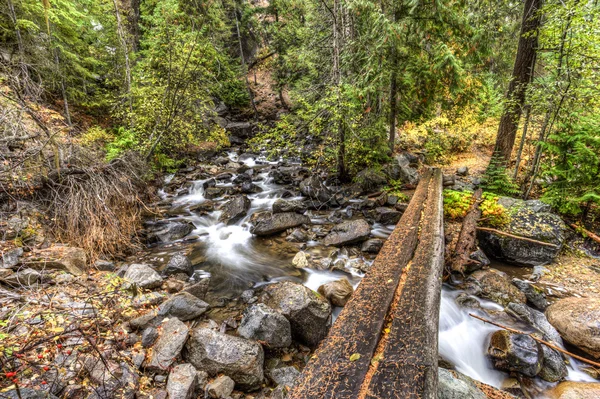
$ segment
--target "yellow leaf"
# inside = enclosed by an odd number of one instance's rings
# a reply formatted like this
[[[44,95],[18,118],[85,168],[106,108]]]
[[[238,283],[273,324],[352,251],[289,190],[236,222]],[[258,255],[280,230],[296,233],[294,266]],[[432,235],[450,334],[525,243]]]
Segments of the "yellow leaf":
[[[349,360],[353,362],[359,360],[361,356],[359,353],[355,353],[350,356]]]

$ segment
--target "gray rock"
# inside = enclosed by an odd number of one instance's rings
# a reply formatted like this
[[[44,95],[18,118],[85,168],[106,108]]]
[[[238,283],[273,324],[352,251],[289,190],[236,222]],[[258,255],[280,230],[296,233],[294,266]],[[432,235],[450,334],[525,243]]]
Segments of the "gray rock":
[[[17,287],[21,286],[28,287],[33,286],[42,282],[43,278],[42,274],[36,270],[29,268],[24,268],[26,269],[21,269],[14,273],[7,269],[8,274],[0,276],[0,279],[3,283],[13,287]]]
[[[19,259],[23,254],[23,248],[19,247],[12,249],[2,253],[2,267],[7,268],[11,268],[15,266],[19,263]]]
[[[251,202],[245,195],[237,195],[222,205],[220,209],[222,212],[219,218],[219,222],[226,223],[224,224],[230,225],[235,223],[242,219],[246,215],[249,208],[250,208]]]
[[[405,183],[416,185],[420,179],[417,169],[410,165],[414,165],[414,162],[408,154],[404,153],[396,156],[395,159],[396,163],[394,166],[393,174],[396,176],[395,179],[398,179]]]
[[[162,242],[164,243],[174,241],[182,238],[186,236],[193,231],[195,227],[192,223],[188,222],[180,222],[168,221],[168,222],[159,224],[148,234],[147,239],[149,243],[153,243]]]
[[[468,167],[464,166],[461,167],[460,167],[456,170],[456,174],[460,176],[467,176],[469,172],[469,171]]]
[[[259,388],[264,378],[263,368],[264,354],[261,345],[253,341],[228,335],[205,328],[197,328],[192,331],[186,345],[187,353],[187,360],[198,369],[204,371],[211,375],[223,374],[232,378],[240,388],[250,390]]]
[[[310,217],[293,212],[287,212],[285,213],[281,213],[271,214],[265,213],[259,216],[257,220],[250,230],[252,234],[259,236],[266,236],[287,230],[287,229],[299,226],[303,224],[310,224]]]
[[[77,276],[81,275],[87,267],[87,258],[85,250],[75,247],[71,247],[60,245],[53,246],[39,251],[21,262],[24,268],[30,268],[41,271],[50,269],[55,270],[62,270]]]
[[[524,293],[527,299],[528,303],[543,311],[549,306],[548,302],[545,294],[543,290],[537,287],[529,281],[525,281],[517,278],[513,278],[512,282],[520,291]]]
[[[330,189],[326,187],[322,179],[315,175],[314,175],[306,179],[301,182],[299,187],[302,194],[307,197],[314,201],[324,204],[328,203],[332,200],[333,194]]]
[[[292,329],[292,334],[305,343],[314,347],[326,336],[331,324],[331,306],[327,300],[313,291],[303,285],[287,281],[273,284],[265,287],[261,301],[270,307],[281,312],[290,322]]]
[[[186,275],[191,276],[193,272],[192,264],[188,257],[183,254],[176,254],[171,257],[164,270],[164,274],[168,276],[181,273],[188,274]]]
[[[58,397],[46,391],[42,390],[35,390],[30,388],[26,388],[20,387],[19,390],[13,389],[5,391],[0,394],[3,399],[58,399]]]
[[[291,366],[276,368],[270,371],[270,377],[276,385],[292,388],[294,386],[297,379],[301,374],[295,367]]]
[[[540,344],[530,336],[525,334],[517,334],[504,330],[499,330],[492,334],[488,350],[490,356],[495,367],[501,370],[513,372],[517,372],[529,377],[534,377],[539,373],[542,368],[543,360],[543,352]]]
[[[114,263],[106,260],[97,260],[94,264],[95,268],[99,271],[103,271],[110,272],[114,271],[116,268]]]
[[[370,225],[363,219],[358,219],[341,223],[335,226],[328,235],[324,238],[323,243],[325,245],[340,246],[347,245],[363,241],[369,237],[370,233]]]
[[[557,351],[548,347],[545,345],[541,345],[543,354],[543,365],[541,370],[538,375],[542,379],[549,382],[557,382],[563,379],[567,376],[568,372],[566,365],[561,354]]]
[[[393,225],[397,224],[401,217],[403,213],[399,211],[392,209],[384,207],[377,207],[368,213],[375,221],[380,223],[384,225]]]
[[[189,329],[184,323],[177,318],[173,317],[162,323],[160,335],[152,350],[151,357],[148,362],[147,368],[154,371],[160,371],[167,370],[172,365],[174,361],[179,355],[188,337]]]
[[[143,332],[142,333],[142,339],[141,343],[143,347],[147,348],[153,345],[159,335],[158,331],[155,327],[151,326],[146,328],[145,328]]]
[[[273,204],[272,209],[273,213],[280,213],[291,212],[302,213],[306,212],[307,208],[306,204],[301,200],[286,200],[281,198],[276,200]]]
[[[541,312],[531,308],[524,304],[520,303],[510,303],[505,310],[509,315],[520,321],[525,323],[540,332],[546,340],[553,342],[561,347],[563,343],[562,339],[558,331],[550,324],[545,315]]]
[[[185,288],[183,291],[191,294],[200,299],[205,299],[205,298],[210,286],[210,278],[203,278],[197,283]]]
[[[245,194],[250,194],[259,193],[263,191],[263,189],[259,186],[251,182],[246,182],[246,183],[241,184],[240,191]]]
[[[387,179],[385,175],[380,171],[372,168],[368,168],[358,172],[354,180],[361,192],[365,193],[374,192],[378,190],[382,187],[387,184]]]
[[[264,304],[258,303],[247,308],[242,318],[238,331],[238,335],[252,340],[259,341],[272,348],[277,348],[288,347],[291,343],[291,329],[290,322],[281,314],[270,308]]]
[[[234,390],[235,383],[230,377],[226,376],[220,376],[213,381],[207,385],[206,390],[210,398],[217,398],[215,399],[224,398],[228,398]]]
[[[488,299],[505,306],[512,302],[517,303],[526,303],[526,296],[513,285],[512,285],[504,274],[493,269],[479,270],[470,275],[466,281],[467,291],[473,295],[479,296]]]
[[[157,272],[148,265],[144,264],[131,264],[126,270],[124,275],[124,279],[128,280],[133,283],[142,288],[151,289],[161,287],[163,279]]]
[[[166,390],[168,393],[170,399],[190,399],[195,397],[194,393],[197,383],[198,378],[197,371],[190,363],[183,363],[175,366],[169,374]]]
[[[361,249],[362,252],[373,253],[378,253],[381,249],[383,245],[383,240],[375,238],[376,239],[370,239],[366,241],[362,244]]]
[[[322,285],[318,288],[318,292],[330,301],[333,306],[344,306],[353,294],[354,290],[352,286],[347,279],[343,278],[342,279],[335,281]]]
[[[163,318],[166,317],[175,317],[183,321],[187,321],[192,320],[200,316],[208,310],[209,306],[207,303],[191,294],[187,292],[182,292],[173,296],[169,299],[161,304],[158,309],[158,316]]]
[[[454,371],[450,371],[442,368],[438,368],[438,399],[487,399],[487,396],[474,384],[472,380],[465,376]]]
[[[464,271],[467,273],[471,273],[484,267],[489,266],[491,262],[484,252],[478,247],[477,250],[470,254],[470,259],[474,260],[478,262],[477,264],[468,264]]]
[[[309,236],[308,235],[303,229],[299,228],[295,228],[286,238],[286,241],[298,243],[303,242],[305,242],[309,240]]]

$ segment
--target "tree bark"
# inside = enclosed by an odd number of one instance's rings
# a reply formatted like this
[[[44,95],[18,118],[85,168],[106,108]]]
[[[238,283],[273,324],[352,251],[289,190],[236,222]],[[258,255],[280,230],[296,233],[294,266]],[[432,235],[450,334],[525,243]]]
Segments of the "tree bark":
[[[450,266],[451,272],[464,275],[466,266],[476,261],[472,260],[470,256],[477,248],[476,240],[477,224],[481,216],[481,210],[479,206],[481,202],[482,194],[482,189],[480,188],[475,191],[473,198],[474,200],[468,212],[463,221],[462,227],[451,260]]]
[[[525,0],[521,30],[517,52],[513,70],[512,78],[506,94],[506,102],[505,109],[500,122],[494,151],[505,163],[509,162],[515,141],[518,125],[526,95],[526,88],[532,76],[538,42],[537,35],[537,31],[541,23],[541,15],[539,11],[544,0]]]
[[[128,100],[128,104],[130,113],[130,127],[133,128],[133,100],[131,96],[131,69],[129,56],[129,52],[127,43],[127,39],[125,35],[125,31],[122,24],[120,12],[118,7],[117,0],[113,0],[113,3],[115,12],[115,16],[117,24],[117,33],[122,46],[124,55],[125,63],[125,75],[126,91]]]
[[[526,112],[524,125],[523,132],[519,146],[515,163],[515,168],[513,176],[513,180],[517,178],[521,161],[523,150],[527,135],[531,114],[531,105],[526,106]]]

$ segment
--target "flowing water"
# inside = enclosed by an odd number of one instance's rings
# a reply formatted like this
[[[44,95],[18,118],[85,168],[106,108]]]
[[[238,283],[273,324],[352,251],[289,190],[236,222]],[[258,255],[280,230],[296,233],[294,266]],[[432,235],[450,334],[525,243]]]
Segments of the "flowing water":
[[[251,218],[254,213],[271,209],[274,202],[284,194],[285,189],[272,182],[267,173],[261,171],[268,162],[263,159],[246,158],[242,161],[250,168],[257,168],[258,180],[254,181],[263,191],[257,194],[247,195],[251,202],[251,207],[246,217],[231,226],[218,222],[220,211],[216,210],[202,216],[190,211],[189,207],[205,202],[203,186],[204,180],[195,181],[189,193],[175,198],[172,205],[186,209],[184,214],[172,220],[190,220],[196,228],[190,235],[199,237],[192,241],[182,241],[156,248],[153,256],[165,259],[171,251],[187,249],[194,264],[200,264],[196,277],[211,277],[211,293],[232,299],[246,289],[283,280],[292,280],[303,284],[313,290],[317,290],[320,285],[346,277],[354,287],[358,286],[362,274],[356,264],[372,262],[372,258],[365,258],[360,254],[350,254],[339,250],[333,259],[345,261],[347,272],[306,269],[296,269],[290,261],[298,250],[298,244],[290,244],[279,238],[269,239],[255,237],[249,232]],[[479,310],[461,308],[454,300],[462,292],[445,285],[442,290],[439,329],[439,352],[441,357],[455,365],[457,370],[475,379],[499,388],[508,377],[506,373],[494,369],[486,354],[490,334],[499,328],[484,323],[469,316],[470,311],[485,317],[490,317]],[[332,249],[323,247],[318,241],[307,242],[304,250],[315,257],[328,256]],[[578,370],[578,363],[572,360],[567,379],[578,381],[594,381],[590,376]],[[375,224],[372,228],[372,236],[386,239],[395,227]],[[331,213],[308,211],[314,225],[327,223]],[[498,311],[503,307],[489,301],[479,300],[483,309]],[[232,183],[218,183],[217,187],[230,187]],[[230,159],[237,162],[236,153],[229,153]],[[338,315],[342,308],[335,308],[334,317]],[[219,203],[224,201],[218,198],[212,200]],[[169,196],[161,191],[163,199]]]

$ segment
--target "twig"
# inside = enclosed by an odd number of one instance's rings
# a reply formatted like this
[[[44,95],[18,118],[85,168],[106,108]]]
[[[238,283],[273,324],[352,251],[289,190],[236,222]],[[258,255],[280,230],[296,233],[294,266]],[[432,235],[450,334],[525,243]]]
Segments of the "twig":
[[[581,233],[585,233],[581,235],[586,236],[599,244],[600,244],[600,236],[597,235],[581,226],[579,226],[571,222],[570,226],[578,232]]]
[[[525,241],[535,243],[540,245],[558,248],[558,245],[541,241],[521,236],[515,235],[499,230],[491,228],[479,227],[477,227],[477,230],[490,232],[498,234]]]
[[[486,319],[471,313],[468,315],[484,322],[517,334],[528,335],[536,341],[550,348],[572,357],[576,359],[596,367],[600,367],[600,363],[598,363],[578,355],[574,354],[547,341],[541,339],[530,333],[529,334],[519,330],[514,329]]]

